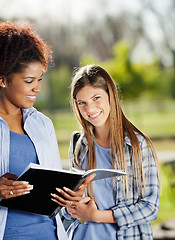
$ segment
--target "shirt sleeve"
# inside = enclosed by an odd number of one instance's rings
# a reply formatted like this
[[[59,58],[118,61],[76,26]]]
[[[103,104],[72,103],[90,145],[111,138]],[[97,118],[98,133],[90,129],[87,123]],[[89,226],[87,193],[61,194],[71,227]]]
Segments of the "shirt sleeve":
[[[52,121],[50,121],[50,140],[51,144],[50,144],[52,156],[53,165],[56,166],[58,167],[56,168],[62,169],[61,159],[58,146],[56,135],[54,127]]]
[[[143,192],[142,196],[135,201],[133,201],[133,204],[126,204],[127,201],[123,201],[120,205],[120,203],[113,208],[112,207],[113,215],[114,217],[120,230],[124,230],[130,227],[131,227],[153,221],[157,218],[159,206],[159,187],[158,176],[156,167],[152,152],[150,149],[150,168],[149,165],[148,157],[147,144],[145,140],[141,145],[142,159],[143,163],[143,167],[145,175],[145,184],[146,186],[144,190],[143,188]],[[135,198],[134,193],[132,193],[133,195],[133,199]]]
[[[62,169],[62,167],[60,155],[59,151],[58,144],[55,131],[54,126],[51,120],[47,117],[45,117],[45,128],[46,128],[48,132],[48,136],[49,140],[48,138],[49,143],[48,148],[49,153],[50,157],[49,155],[50,163],[49,161],[50,167],[53,167],[58,169]]]
[[[67,211],[65,207],[62,207],[59,213],[61,218],[63,217],[67,219],[68,220],[72,220],[73,219],[69,213]]]

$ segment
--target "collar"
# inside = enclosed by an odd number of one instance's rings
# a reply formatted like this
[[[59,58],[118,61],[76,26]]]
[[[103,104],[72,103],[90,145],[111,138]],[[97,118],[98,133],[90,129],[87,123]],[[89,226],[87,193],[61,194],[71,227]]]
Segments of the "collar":
[[[32,108],[26,109],[22,109],[23,117],[24,123],[28,117],[32,115],[35,117],[36,117],[37,110],[33,107]]]

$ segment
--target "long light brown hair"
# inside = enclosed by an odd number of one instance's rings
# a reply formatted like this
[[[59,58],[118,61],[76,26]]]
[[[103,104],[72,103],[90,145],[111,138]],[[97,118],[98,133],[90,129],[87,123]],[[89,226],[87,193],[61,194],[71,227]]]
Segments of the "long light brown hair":
[[[71,92],[71,97],[73,109],[76,116],[79,122],[82,127],[82,135],[79,140],[76,146],[74,156],[74,161],[76,165],[80,167],[79,161],[78,157],[80,152],[80,146],[82,137],[85,135],[87,140],[88,146],[88,153],[87,170],[94,168],[96,168],[96,160],[94,147],[93,140],[93,132],[94,128],[92,124],[87,121],[82,117],[77,104],[76,96],[80,89],[88,85],[95,87],[101,88],[106,91],[109,97],[110,110],[110,122],[111,156],[113,164],[113,168],[117,165],[118,168],[123,170],[127,172],[127,168],[126,164],[124,148],[124,138],[127,134],[131,142],[132,148],[132,169],[137,186],[138,194],[141,195],[142,191],[142,186],[146,187],[145,186],[145,182],[142,161],[142,157],[140,145],[136,133],[137,133],[143,136],[146,140],[148,147],[148,161],[150,161],[150,148],[152,152],[159,173],[157,156],[151,140],[131,123],[126,117],[121,108],[117,89],[115,84],[112,78],[108,73],[108,72],[101,67],[96,65],[88,65],[79,69],[75,74],[72,81]],[[122,180],[123,184],[125,190],[128,191],[128,187],[127,178],[123,176]],[[91,186],[88,191],[91,196],[93,195]]]

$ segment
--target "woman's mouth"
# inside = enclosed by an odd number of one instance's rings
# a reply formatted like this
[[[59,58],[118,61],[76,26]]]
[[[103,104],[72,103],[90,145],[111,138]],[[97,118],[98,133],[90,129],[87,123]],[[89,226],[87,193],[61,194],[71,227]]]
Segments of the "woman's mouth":
[[[97,118],[101,113],[101,110],[100,112],[93,114],[89,114],[88,116],[93,119]]]
[[[28,95],[27,98],[32,102],[34,102],[36,100],[36,96]]]

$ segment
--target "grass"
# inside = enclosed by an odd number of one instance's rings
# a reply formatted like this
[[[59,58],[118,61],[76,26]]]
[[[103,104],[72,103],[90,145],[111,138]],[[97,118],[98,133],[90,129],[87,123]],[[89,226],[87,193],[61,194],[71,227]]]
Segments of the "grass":
[[[131,102],[123,104],[123,108],[125,113],[129,120],[133,123],[142,131],[146,134],[152,139],[157,151],[162,150],[160,151],[169,150],[175,150],[175,117],[175,102],[170,102],[165,105],[165,102],[161,108],[154,103],[148,102]],[[46,113],[53,121],[55,128],[60,150],[61,157],[64,159],[68,158],[69,143],[72,132],[80,129],[78,124],[74,116],[71,112],[62,111],[58,111],[54,113]]]
[[[135,124],[138,128],[148,135],[152,139],[157,151],[166,151],[168,150],[175,151],[175,102],[163,103],[163,108],[160,104],[155,104],[147,102],[136,102],[134,103],[127,103],[123,104],[123,108],[127,117],[129,118],[131,122]],[[69,143],[72,132],[76,130],[79,130],[79,126],[75,118],[71,112],[62,112],[58,111],[58,112],[50,114],[46,114],[52,119],[54,124],[58,141],[60,152],[61,157],[63,160],[68,159],[68,155]],[[160,206],[159,215],[157,220],[153,222],[153,225],[164,221],[170,218],[175,217],[175,206],[174,199],[175,195],[172,195],[172,190],[169,183],[168,174],[165,170],[165,166],[161,165],[162,189],[162,196],[160,196]]]
[[[175,137],[175,102],[173,101],[169,101],[166,103],[162,101],[162,105],[160,107],[160,103],[154,102],[149,102],[140,101],[136,102],[131,102],[123,104],[123,108],[128,118],[141,130],[151,138],[155,139],[158,138],[162,138],[162,139]]]
[[[173,187],[170,186],[170,176],[171,177],[174,179],[171,179],[175,181],[175,176],[171,175],[173,176],[170,175],[170,171],[166,168],[170,166],[168,166],[166,167],[161,164],[161,171],[162,189],[162,194],[160,197],[160,205],[158,218],[153,223],[153,225],[164,222],[165,221],[172,218],[175,218],[175,200],[174,202],[175,194],[175,186]]]

